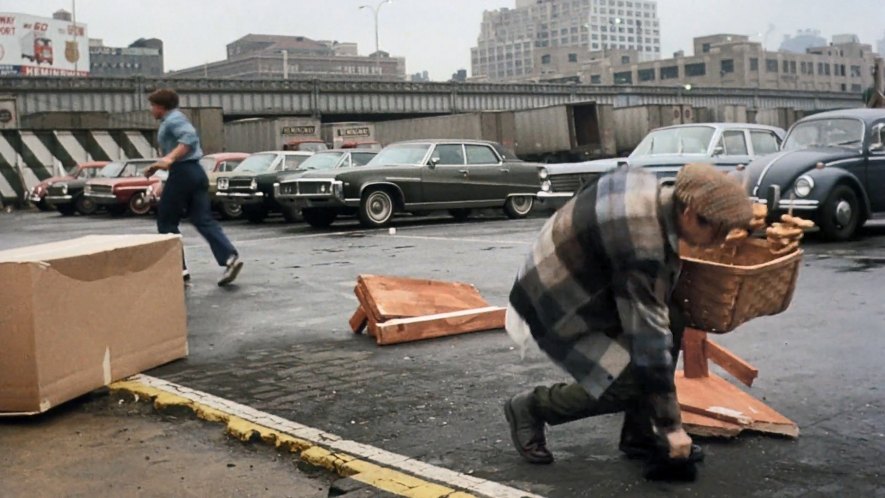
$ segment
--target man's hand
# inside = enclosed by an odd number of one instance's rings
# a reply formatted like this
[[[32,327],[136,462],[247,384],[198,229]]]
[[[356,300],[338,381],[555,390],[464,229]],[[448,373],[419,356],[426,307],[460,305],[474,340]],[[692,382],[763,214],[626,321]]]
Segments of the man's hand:
[[[674,459],[688,459],[691,454],[692,440],[682,427],[680,427],[666,434],[666,437],[669,448],[669,458]]]
[[[158,161],[147,168],[144,173],[144,176],[149,178],[155,174],[159,170],[168,170],[173,162],[167,158],[163,158]]]

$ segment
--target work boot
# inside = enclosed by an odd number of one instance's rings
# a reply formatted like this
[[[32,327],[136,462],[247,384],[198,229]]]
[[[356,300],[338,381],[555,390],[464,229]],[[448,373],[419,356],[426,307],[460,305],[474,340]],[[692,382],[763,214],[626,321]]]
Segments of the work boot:
[[[619,450],[623,452],[628,459],[636,459],[649,460],[657,456],[659,452],[664,451],[653,432],[650,418],[641,415],[634,411],[628,410],[625,414],[619,444]],[[689,460],[693,462],[702,462],[705,456],[703,448],[696,444],[692,444]]]
[[[218,286],[225,286],[231,283],[235,280],[243,265],[242,261],[240,261],[236,253],[228,258],[224,271],[218,282]]]
[[[553,462],[554,457],[547,447],[545,431],[545,422],[535,415],[532,408],[533,392],[529,391],[512,398],[505,402],[504,407],[505,416],[510,428],[512,442],[519,453],[527,462],[535,464],[549,464]]]

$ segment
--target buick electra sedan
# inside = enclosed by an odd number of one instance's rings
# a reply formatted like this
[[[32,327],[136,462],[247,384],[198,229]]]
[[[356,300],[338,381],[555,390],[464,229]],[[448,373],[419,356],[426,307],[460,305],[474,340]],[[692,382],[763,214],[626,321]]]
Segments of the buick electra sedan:
[[[557,206],[563,204],[584,185],[595,182],[598,177],[622,164],[645,168],[656,173],[662,180],[674,177],[680,168],[687,163],[698,162],[713,164],[727,171],[748,163],[755,157],[777,152],[785,134],[783,129],[769,126],[743,123],[706,123],[670,126],[652,130],[627,158],[594,160],[580,163],[549,164],[541,171],[542,183],[538,198],[546,204]]]
[[[446,210],[457,219],[466,219],[474,208],[502,208],[509,218],[524,218],[531,211],[539,184],[538,165],[521,161],[497,143],[485,141],[441,140],[416,140],[392,144],[383,149],[365,166],[321,171],[310,171],[295,179],[280,182],[276,196],[281,202],[287,202],[300,209],[304,220],[314,227],[327,227],[340,215],[356,214],[364,227],[380,227],[388,224],[397,212],[421,213],[433,210]]]
[[[816,221],[824,237],[831,240],[845,240],[851,238],[864,223],[872,217],[885,212],[885,109],[850,109],[815,114],[797,122],[790,128],[780,153],[754,160],[744,171],[751,199],[769,205],[773,218],[792,208],[796,215]]]

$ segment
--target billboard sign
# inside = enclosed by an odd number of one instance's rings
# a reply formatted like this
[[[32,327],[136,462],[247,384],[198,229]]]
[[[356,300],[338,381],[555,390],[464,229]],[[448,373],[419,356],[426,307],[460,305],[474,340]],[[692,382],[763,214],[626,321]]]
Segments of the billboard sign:
[[[88,38],[86,24],[14,13],[0,13],[0,75],[65,76],[86,76],[89,72],[89,59]]]

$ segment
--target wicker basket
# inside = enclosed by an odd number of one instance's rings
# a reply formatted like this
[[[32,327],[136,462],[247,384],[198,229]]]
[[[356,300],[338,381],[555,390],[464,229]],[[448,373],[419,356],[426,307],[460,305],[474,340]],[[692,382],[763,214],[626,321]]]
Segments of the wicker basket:
[[[681,250],[683,266],[674,296],[677,301],[683,305],[687,326],[713,333],[724,333],[732,331],[741,324],[756,317],[776,314],[782,312],[789,306],[795,287],[802,254],[801,250],[782,256],[773,256],[769,250],[767,241],[760,239],[747,239],[736,249],[701,249],[684,246]]]

